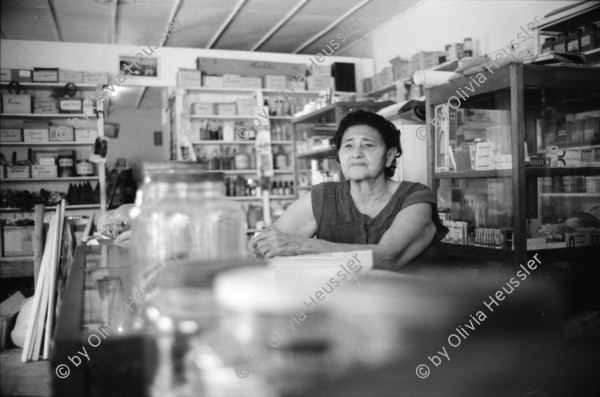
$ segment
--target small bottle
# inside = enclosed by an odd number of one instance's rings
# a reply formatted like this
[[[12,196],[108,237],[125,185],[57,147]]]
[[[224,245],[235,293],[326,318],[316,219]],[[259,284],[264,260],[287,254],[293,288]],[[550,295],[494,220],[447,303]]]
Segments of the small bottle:
[[[283,181],[279,181],[278,184],[277,194],[283,197],[284,193]]]
[[[581,37],[581,52],[585,52],[593,49],[597,47],[596,40],[596,34],[597,34],[595,25],[587,25],[583,31]]]
[[[556,39],[555,37],[549,37],[547,38],[546,38],[542,46],[542,53],[548,53],[554,51],[554,43]]]
[[[250,167],[250,159],[247,153],[246,153],[241,149],[235,156],[235,168],[238,170],[242,170],[249,169]]]
[[[290,195],[294,195],[295,194],[294,191],[294,181],[290,181]]]
[[[277,188],[276,181],[272,181],[271,188],[271,195],[276,195],[277,193]]]
[[[254,147],[252,147],[252,149],[249,155],[250,155],[250,168],[253,169],[257,169],[256,160],[256,148]]]
[[[557,38],[554,43],[554,52],[562,53],[567,52],[566,50],[567,36],[565,33],[561,33]]]
[[[287,180],[284,184],[284,195],[288,196],[292,195],[290,186],[289,185]]]
[[[235,190],[236,196],[241,197],[245,196],[246,192],[246,186],[247,184],[245,178],[240,175],[238,175],[235,182]]]
[[[463,43],[464,55],[466,57],[472,57],[473,55],[473,45],[472,38],[468,37],[469,38],[465,38]]]
[[[578,29],[574,29],[576,30],[571,31],[568,37],[567,44],[567,52],[574,53],[579,53],[580,51],[581,44],[580,43],[581,35],[581,31]]]
[[[288,156],[286,155],[282,146],[279,146],[279,149],[275,156],[274,160],[274,168],[277,169],[286,169],[288,166]]]

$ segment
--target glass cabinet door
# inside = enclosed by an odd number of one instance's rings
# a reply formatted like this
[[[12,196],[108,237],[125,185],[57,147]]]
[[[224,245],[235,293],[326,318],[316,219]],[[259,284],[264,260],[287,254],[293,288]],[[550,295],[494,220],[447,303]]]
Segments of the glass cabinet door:
[[[512,171],[510,94],[507,89],[462,100],[454,95],[445,103],[434,105],[432,109],[433,152],[434,172],[433,177],[438,199],[438,207],[443,221],[450,230],[444,241],[449,243],[509,250],[513,248],[512,238],[513,230],[513,192],[511,179]]]
[[[529,155],[526,159],[527,169],[527,249],[532,250],[600,246],[600,91],[567,88],[529,87],[525,86],[525,134]]]

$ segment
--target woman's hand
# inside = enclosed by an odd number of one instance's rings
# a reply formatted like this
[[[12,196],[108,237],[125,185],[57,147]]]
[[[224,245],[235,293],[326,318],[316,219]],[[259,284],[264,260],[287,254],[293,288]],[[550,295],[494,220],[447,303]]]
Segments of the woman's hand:
[[[298,236],[283,233],[273,228],[267,228],[249,241],[248,249],[251,257],[254,255],[260,255],[265,258],[271,258],[277,256],[289,256],[296,255],[300,253],[301,246],[305,238]]]

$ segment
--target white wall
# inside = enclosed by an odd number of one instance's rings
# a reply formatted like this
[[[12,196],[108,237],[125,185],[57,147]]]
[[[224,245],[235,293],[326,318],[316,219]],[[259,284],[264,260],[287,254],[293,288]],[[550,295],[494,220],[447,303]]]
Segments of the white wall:
[[[169,142],[168,137],[163,136],[163,146],[154,146],[154,131],[161,131],[161,114],[160,110],[147,109],[115,109],[110,112],[107,122],[116,123],[120,124],[119,133],[117,138],[109,138],[109,142],[107,158],[107,163],[110,170],[118,158],[125,158],[134,171],[134,176],[139,184],[142,180],[141,170],[143,161],[165,161],[169,159]]]
[[[463,42],[464,37],[472,37],[474,44],[474,50],[476,55],[494,52],[508,45],[511,40],[537,16],[539,20],[550,11],[579,1],[500,1],[426,0],[383,25],[356,45],[340,51],[341,55],[374,58],[376,72],[390,65],[388,61],[399,55],[408,60],[418,51],[445,51],[445,45],[454,42]]]

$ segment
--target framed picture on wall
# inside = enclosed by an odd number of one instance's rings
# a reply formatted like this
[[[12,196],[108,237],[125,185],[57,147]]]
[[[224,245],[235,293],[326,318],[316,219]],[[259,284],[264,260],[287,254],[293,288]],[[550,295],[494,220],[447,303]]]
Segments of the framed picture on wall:
[[[127,76],[146,77],[158,77],[158,57],[143,57],[127,56],[119,55],[119,68],[122,73]]]

